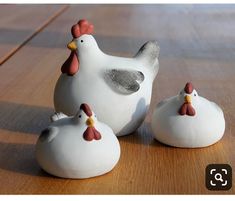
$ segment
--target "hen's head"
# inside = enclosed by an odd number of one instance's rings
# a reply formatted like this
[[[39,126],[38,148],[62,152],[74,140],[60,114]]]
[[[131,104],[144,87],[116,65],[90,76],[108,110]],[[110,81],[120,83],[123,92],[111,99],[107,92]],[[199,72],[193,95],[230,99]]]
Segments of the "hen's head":
[[[97,122],[97,120],[96,116],[89,106],[88,104],[84,103],[82,105],[81,103],[80,109],[74,118],[75,120],[80,126],[85,125],[86,128],[83,134],[83,136],[84,140],[89,141],[96,140],[100,140],[101,138],[101,134],[96,130],[95,126]]]
[[[71,33],[73,37],[73,40],[66,46],[72,51],[76,51],[80,53],[89,51],[90,50],[97,47],[97,44],[94,38],[91,34],[93,33],[94,28],[95,27],[86,20],[83,19],[78,21],[78,23],[73,25],[71,29]]]
[[[186,114],[190,116],[194,116],[196,112],[194,108],[193,107],[194,103],[196,103],[198,99],[198,95],[196,90],[194,88],[192,84],[193,83],[187,82],[183,90],[181,90],[179,95],[179,99],[182,103],[182,105],[179,110],[179,114],[181,115],[185,115]]]
[[[61,73],[69,75],[67,76],[72,76],[76,74],[78,71],[80,67],[80,60],[82,56],[80,55],[84,55],[89,57],[90,55],[89,53],[93,54],[95,53],[93,52],[98,50],[98,46],[94,38],[91,34],[93,33],[93,29],[94,29],[93,25],[91,24],[86,20],[80,20],[78,23],[72,26],[71,31],[73,38],[73,39],[67,46],[71,51],[70,55],[66,61],[64,63],[61,68]]]
[[[78,124],[83,124],[89,126],[94,126],[97,121],[96,115],[94,113],[91,109],[89,105],[85,103],[84,103],[80,105],[80,109],[79,110],[75,116],[74,119],[76,120]],[[91,119],[88,121],[86,120]]]
[[[189,82],[185,85],[184,89],[181,90],[179,94],[179,99],[183,101],[184,102],[192,104],[197,101],[198,97],[198,94],[196,90],[195,90],[193,85],[191,85],[193,84]]]

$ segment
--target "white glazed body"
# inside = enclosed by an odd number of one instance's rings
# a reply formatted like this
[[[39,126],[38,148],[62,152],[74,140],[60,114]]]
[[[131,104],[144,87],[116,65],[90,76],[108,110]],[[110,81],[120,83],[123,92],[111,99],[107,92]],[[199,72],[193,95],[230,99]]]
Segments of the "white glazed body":
[[[193,105],[196,111],[196,115],[192,116],[184,115],[182,116],[178,114],[178,110],[182,104],[179,100],[177,96],[175,96],[167,100],[161,105],[155,109],[152,117],[152,121],[151,125],[154,136],[157,140],[165,144],[177,147],[193,148],[200,147],[205,147],[213,144],[219,141],[222,137],[224,133],[225,127],[225,122],[223,112],[215,103],[209,101],[203,97],[199,97],[199,101],[198,101]]]
[[[50,127],[54,129],[55,133],[59,131],[55,137],[49,142],[47,141],[43,141],[39,139],[36,145],[36,157],[38,162],[43,169],[47,172],[58,177],[80,179],[98,176],[106,173],[112,170],[117,163],[119,159],[120,155],[120,146],[118,141],[112,130],[106,125],[102,123],[98,122],[95,125],[96,129],[101,133],[102,138],[98,140],[87,141],[83,139],[83,133],[86,129],[86,125],[81,126],[73,125],[71,118],[65,118],[52,123]]]
[[[152,83],[156,75],[151,74],[148,68],[149,68],[145,63],[139,60],[130,58],[119,58],[101,53],[95,56],[92,56],[90,62],[85,63],[81,62],[79,71],[73,76],[69,77],[64,74],[62,74],[56,84],[54,96],[54,103],[56,111],[61,111],[68,115],[74,115],[81,103],[86,102],[93,108],[100,120],[110,126],[116,135],[119,136],[129,134],[138,128],[145,118],[150,103],[152,90]],[[140,89],[135,93],[128,95],[124,95],[113,91],[103,78],[103,68],[94,68],[96,63],[100,63],[109,64],[108,68],[121,69],[126,70],[125,65],[130,70],[132,69],[143,73],[145,77],[144,81],[140,85]],[[79,79],[74,79],[76,75]]]

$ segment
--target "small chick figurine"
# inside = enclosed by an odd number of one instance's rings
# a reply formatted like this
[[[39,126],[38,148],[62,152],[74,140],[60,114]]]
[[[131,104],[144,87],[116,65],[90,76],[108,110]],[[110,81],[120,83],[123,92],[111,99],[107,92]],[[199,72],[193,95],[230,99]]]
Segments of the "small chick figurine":
[[[198,147],[205,147],[211,145],[215,143],[221,139],[224,133],[225,129],[225,121],[224,117],[223,112],[219,106],[213,102],[211,102],[204,98],[199,96],[197,92],[194,88],[192,83],[187,83],[184,89],[178,95],[165,100],[159,103],[156,108],[153,114],[151,126],[156,139],[165,144],[177,147],[193,148]]]
[[[104,174],[112,170],[119,160],[120,154],[120,146],[116,136],[111,129],[105,124],[98,121],[94,113],[87,104],[82,104],[77,114],[73,117],[67,117],[63,114],[55,114],[52,118],[53,121],[49,127],[42,131],[36,145],[36,158],[41,167],[47,172],[58,177],[69,178],[77,178],[79,179],[93,177]]]

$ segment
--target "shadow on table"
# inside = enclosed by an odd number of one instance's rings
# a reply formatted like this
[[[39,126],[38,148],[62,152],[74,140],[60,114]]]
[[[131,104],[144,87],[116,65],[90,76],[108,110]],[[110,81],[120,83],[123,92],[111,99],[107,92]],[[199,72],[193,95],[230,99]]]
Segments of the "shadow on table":
[[[124,136],[118,137],[119,141],[122,142],[137,144],[139,144],[147,146],[164,147],[170,147],[170,146],[163,144],[153,138],[151,131],[150,123],[148,122],[143,122],[143,124],[134,132],[126,136]]]
[[[24,174],[28,175],[44,177],[54,177],[48,174],[40,168],[37,162],[34,154],[35,150],[35,145],[31,144],[24,144],[10,143],[6,143],[0,142],[0,169]]]
[[[45,128],[49,125],[50,121],[50,117],[54,112],[53,108],[44,107],[38,106],[34,106],[21,104],[9,102],[0,101],[0,129],[11,130],[9,131],[28,133],[34,134],[38,134]]]
[[[16,132],[20,132],[30,134],[38,134],[45,128],[49,125],[49,118],[51,114],[55,111],[51,108],[36,106],[27,105],[9,102],[0,101],[0,129],[2,129]],[[49,177],[47,176],[51,176],[45,172],[41,169],[37,163],[35,156],[35,144],[22,144],[14,143],[0,142],[0,169],[16,172],[28,175]]]
[[[120,132],[121,133],[126,133],[126,130],[128,130],[128,128],[132,127],[135,125],[137,126],[141,124],[141,126],[131,133],[129,135],[123,136],[118,137],[119,141],[124,142],[149,146],[166,146],[162,144],[154,139],[151,132],[151,127],[150,122],[143,121],[146,115],[145,110],[143,112],[143,108],[149,108],[144,98],[141,98],[138,102],[135,112],[133,113],[131,121],[128,123],[126,125]],[[140,118],[138,122],[136,120],[136,116],[140,116],[138,115],[142,114],[143,118],[141,120]],[[143,122],[142,124],[140,123]]]

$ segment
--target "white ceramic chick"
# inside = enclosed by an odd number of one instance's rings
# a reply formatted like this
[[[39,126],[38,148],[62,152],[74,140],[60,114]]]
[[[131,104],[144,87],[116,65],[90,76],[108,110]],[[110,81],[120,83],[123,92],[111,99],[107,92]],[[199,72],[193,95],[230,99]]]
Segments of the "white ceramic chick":
[[[155,138],[161,142],[171,146],[191,148],[198,147],[203,147],[211,145],[215,143],[221,139],[224,133],[225,127],[225,121],[224,117],[223,112],[219,106],[213,102],[209,101],[204,98],[199,96],[191,83],[187,83],[184,89],[178,95],[165,100],[159,103],[156,108],[153,114],[151,124],[153,133]]]
[[[41,167],[47,172],[58,177],[69,178],[79,178],[77,179],[93,177],[104,174],[112,170],[119,160],[120,154],[120,146],[116,136],[111,129],[105,124],[98,121],[95,115],[87,104],[82,104],[77,114],[73,117],[65,117],[62,115],[57,115],[54,119],[58,119],[52,123],[47,129],[43,130],[36,144],[36,158]]]
[[[72,42],[67,45],[72,50],[70,56],[63,65],[61,69],[62,73],[56,85],[54,95],[54,103],[56,111],[60,111],[68,115],[74,115],[78,107],[81,103],[86,102],[91,106],[102,121],[109,125],[117,136],[125,135],[134,131],[140,126],[146,115],[150,103],[152,90],[152,84],[154,79],[157,74],[159,66],[158,59],[159,51],[159,47],[155,41],[151,41],[142,46],[134,58],[126,58],[111,56],[104,53],[99,49],[95,39],[91,34],[94,27],[85,20],[81,20],[72,27],[72,34],[74,38]]]

